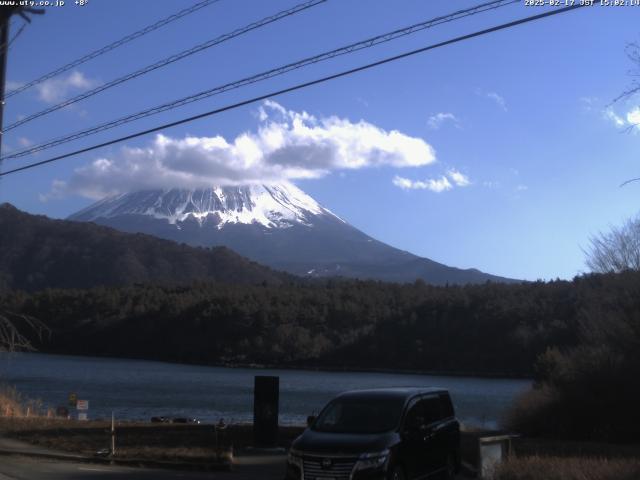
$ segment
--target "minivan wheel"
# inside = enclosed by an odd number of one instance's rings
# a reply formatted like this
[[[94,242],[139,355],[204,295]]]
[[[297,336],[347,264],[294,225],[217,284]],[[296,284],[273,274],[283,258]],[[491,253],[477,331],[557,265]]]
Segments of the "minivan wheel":
[[[391,474],[389,478],[391,480],[405,480],[405,477],[404,472],[401,466],[397,465],[393,469]]]

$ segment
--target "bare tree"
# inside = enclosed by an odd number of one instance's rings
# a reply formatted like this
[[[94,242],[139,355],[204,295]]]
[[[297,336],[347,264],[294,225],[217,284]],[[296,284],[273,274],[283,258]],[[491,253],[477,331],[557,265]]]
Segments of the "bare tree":
[[[635,42],[633,43],[629,43],[626,48],[626,52],[628,57],[634,65],[633,69],[629,71],[630,78],[632,76],[632,81],[628,88],[612,101],[613,104],[621,100],[629,98],[639,93],[640,93],[640,44]]]
[[[41,338],[43,333],[48,332],[47,328],[43,323],[36,319],[27,316],[15,314],[4,310],[0,312],[0,352],[25,350],[30,351],[35,350],[30,340],[24,333],[26,331],[31,331]]]
[[[640,270],[640,216],[627,220],[621,227],[612,227],[610,231],[605,233],[600,233],[590,238],[590,247],[585,251],[586,257],[586,265],[594,272],[602,273],[613,272],[619,272],[627,270]]]
[[[631,78],[632,76],[632,81],[628,88],[617,97],[613,101],[610,106],[622,100],[628,100],[636,95],[640,94],[640,44],[635,42],[627,44],[626,51],[628,57],[634,66],[628,73]],[[633,123],[629,118],[629,126],[625,129],[627,133],[639,130],[640,128],[640,122]],[[625,181],[619,186],[621,187],[634,182],[640,181],[640,177],[636,177]]]

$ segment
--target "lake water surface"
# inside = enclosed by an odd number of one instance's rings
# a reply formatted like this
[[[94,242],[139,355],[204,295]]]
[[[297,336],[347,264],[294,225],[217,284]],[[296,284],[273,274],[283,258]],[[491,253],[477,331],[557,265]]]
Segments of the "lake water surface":
[[[207,422],[217,421],[222,417],[228,422],[250,422],[252,418],[254,375],[275,375],[280,377],[280,424],[303,424],[308,415],[319,411],[326,402],[339,392],[352,389],[398,386],[437,386],[447,388],[451,393],[458,417],[463,422],[480,426],[494,427],[515,397],[530,387],[531,382],[527,380],[497,379],[380,373],[340,372],[210,367],[137,360],[20,353],[0,356],[0,383],[12,384],[25,396],[42,400],[46,406],[66,405],[69,393],[76,392],[79,398],[89,400],[89,418],[107,418],[114,412],[117,418],[148,420],[151,416],[194,417]]]

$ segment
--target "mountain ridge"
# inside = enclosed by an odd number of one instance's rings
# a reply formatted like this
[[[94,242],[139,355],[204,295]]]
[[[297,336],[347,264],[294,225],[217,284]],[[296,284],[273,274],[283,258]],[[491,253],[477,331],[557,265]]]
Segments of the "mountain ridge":
[[[180,189],[149,190],[127,193],[103,199],[70,216],[69,220],[90,221],[130,233],[141,232],[195,246],[225,246],[259,263],[300,276],[324,277],[337,276],[399,282],[410,282],[420,279],[436,285],[493,282],[511,282],[515,280],[488,274],[476,269],[462,269],[445,265],[390,246],[371,237],[351,225],[292,184],[222,187],[192,190]]]
[[[8,203],[0,204],[0,290],[17,289],[35,291],[45,288],[88,288],[98,286],[130,285],[137,283],[191,283],[195,281],[207,281],[246,284],[272,283],[277,284],[290,281],[295,277],[275,271],[251,261],[224,247],[210,249],[193,247],[148,235],[124,233],[111,228],[94,224],[52,219],[39,215],[32,215],[21,211]]]

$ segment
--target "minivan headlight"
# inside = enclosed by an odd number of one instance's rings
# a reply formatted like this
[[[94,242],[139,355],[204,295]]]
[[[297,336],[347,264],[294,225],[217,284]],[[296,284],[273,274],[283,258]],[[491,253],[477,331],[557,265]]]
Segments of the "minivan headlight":
[[[386,449],[380,452],[367,453],[360,455],[358,461],[356,465],[356,469],[359,470],[380,468],[384,467],[389,457],[390,450]]]
[[[294,449],[290,449],[288,453],[288,455],[287,459],[288,463],[299,467],[302,468],[302,454],[301,452]]]

